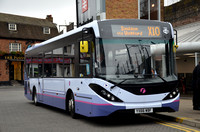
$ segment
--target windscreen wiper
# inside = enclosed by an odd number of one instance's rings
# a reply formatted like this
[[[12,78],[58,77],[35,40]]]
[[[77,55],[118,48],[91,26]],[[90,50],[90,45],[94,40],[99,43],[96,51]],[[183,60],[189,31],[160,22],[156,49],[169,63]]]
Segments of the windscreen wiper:
[[[110,87],[112,89],[117,86],[128,80],[131,80],[129,79],[124,79],[124,80],[118,83],[117,83],[114,85]]]
[[[154,75],[158,77],[166,83],[168,82],[164,79],[164,78],[157,74],[158,75]]]
[[[151,69],[152,69],[156,72],[152,75],[154,75],[158,77],[166,83],[168,82],[162,77],[158,74],[157,74],[155,69],[151,67]]]
[[[167,83],[167,81],[162,77],[158,74],[142,74],[143,76],[147,75],[145,76],[153,75],[159,77],[162,81],[163,79],[163,82]]]

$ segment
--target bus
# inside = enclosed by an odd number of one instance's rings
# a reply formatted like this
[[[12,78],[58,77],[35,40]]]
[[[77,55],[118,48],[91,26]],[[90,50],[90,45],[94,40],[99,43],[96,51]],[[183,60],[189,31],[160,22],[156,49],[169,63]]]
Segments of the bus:
[[[24,81],[25,95],[28,99],[33,101],[35,105],[41,104],[45,104],[65,110],[74,118],[78,115],[90,117],[108,116],[114,113],[122,111],[130,111],[134,114],[162,112],[174,112],[179,110],[179,105],[180,95],[178,87],[177,71],[176,66],[176,45],[174,39],[174,32],[171,24],[166,22],[130,19],[116,19],[110,20],[94,21],[78,28],[50,39],[41,43],[34,45],[26,50],[25,55],[25,70]]]

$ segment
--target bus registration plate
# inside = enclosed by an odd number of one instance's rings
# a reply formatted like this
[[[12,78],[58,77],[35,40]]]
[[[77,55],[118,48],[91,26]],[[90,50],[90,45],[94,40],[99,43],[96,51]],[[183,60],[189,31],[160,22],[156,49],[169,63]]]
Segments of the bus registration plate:
[[[135,109],[135,114],[148,113],[153,113],[153,108],[142,108],[138,109]]]

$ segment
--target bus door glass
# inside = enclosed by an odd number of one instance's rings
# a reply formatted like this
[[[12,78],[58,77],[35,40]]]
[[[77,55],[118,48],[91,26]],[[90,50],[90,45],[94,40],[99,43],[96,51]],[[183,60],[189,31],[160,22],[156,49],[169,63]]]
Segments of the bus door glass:
[[[79,64],[80,62],[79,69],[79,73],[80,77],[92,77],[93,70],[92,69],[93,65],[92,61],[93,63],[93,59],[92,59],[94,55],[94,41],[91,39],[86,39],[88,40],[83,42],[84,44],[84,46],[82,47],[80,45],[80,48],[88,48],[89,49],[85,51],[81,51],[80,49],[80,54],[79,59],[80,57]]]

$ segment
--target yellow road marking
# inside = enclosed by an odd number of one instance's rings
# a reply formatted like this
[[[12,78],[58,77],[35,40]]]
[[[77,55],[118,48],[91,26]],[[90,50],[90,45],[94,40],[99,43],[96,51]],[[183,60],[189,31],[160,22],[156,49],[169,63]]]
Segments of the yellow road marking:
[[[156,123],[166,126],[177,129],[187,132],[200,132],[199,130],[197,130],[189,128],[179,125],[177,125],[172,123],[162,122],[156,122]]]
[[[192,118],[182,117],[177,117],[175,121],[178,122],[182,123],[184,119],[190,119]]]

